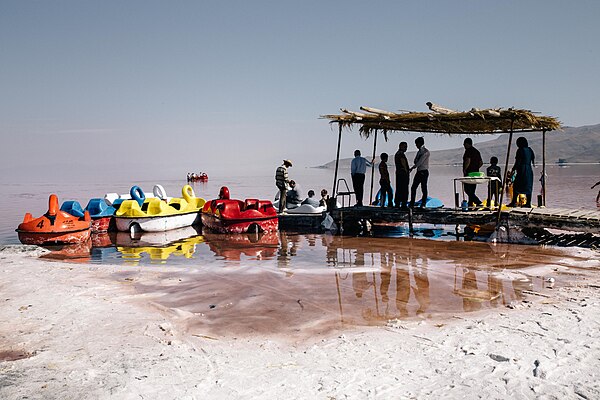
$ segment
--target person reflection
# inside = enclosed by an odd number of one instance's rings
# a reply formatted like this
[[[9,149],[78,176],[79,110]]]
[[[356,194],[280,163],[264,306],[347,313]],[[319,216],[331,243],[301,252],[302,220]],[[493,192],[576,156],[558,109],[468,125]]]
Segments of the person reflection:
[[[362,298],[364,293],[372,284],[372,282],[369,282],[368,277],[366,272],[356,272],[352,274],[352,284],[355,294],[358,299]],[[364,267],[365,263],[364,258],[364,252],[362,248],[358,247],[355,253],[355,258],[354,267]]]
[[[481,309],[481,301],[477,297],[478,288],[477,284],[477,280],[476,271],[468,268],[464,268],[463,271],[462,287],[463,291],[463,309],[465,312],[476,311]]]
[[[420,265],[417,261],[417,257],[413,257],[411,261],[412,261],[413,276],[415,281],[416,287],[412,288],[420,308],[416,310],[417,315],[424,313],[429,309],[430,301],[428,270],[428,260],[427,256],[421,256],[420,259],[421,260]]]
[[[277,253],[277,263],[278,267],[283,268],[288,267],[290,263],[289,244],[287,233],[283,231],[279,231],[279,247]]]
[[[401,317],[408,317],[408,310],[407,308],[410,296],[410,275],[409,271],[408,258],[404,259],[405,258],[398,257],[397,262],[395,267],[396,271],[396,307]]]
[[[385,307],[385,316],[388,317],[388,300],[389,302],[388,292],[390,285],[392,270],[392,261],[393,255],[389,253],[381,253],[381,259],[380,286],[380,290],[382,302]]]

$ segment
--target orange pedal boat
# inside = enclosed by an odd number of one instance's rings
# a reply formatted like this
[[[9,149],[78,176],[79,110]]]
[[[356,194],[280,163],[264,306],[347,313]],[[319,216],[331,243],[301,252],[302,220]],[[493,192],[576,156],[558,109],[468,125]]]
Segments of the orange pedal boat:
[[[72,215],[59,209],[58,197],[52,193],[49,198],[49,207],[47,213],[38,218],[34,219],[30,213],[26,213],[23,221],[16,230],[20,241],[24,244],[42,245],[43,244],[71,244],[84,242],[90,238],[91,230],[91,218],[87,210],[83,217],[79,218]]]

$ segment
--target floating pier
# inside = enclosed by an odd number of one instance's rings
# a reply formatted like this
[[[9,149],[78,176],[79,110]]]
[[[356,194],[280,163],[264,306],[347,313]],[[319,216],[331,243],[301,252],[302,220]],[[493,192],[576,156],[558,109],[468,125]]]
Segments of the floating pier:
[[[344,229],[351,231],[362,225],[366,220],[370,223],[384,222],[389,223],[422,223],[448,225],[484,225],[497,223],[498,210],[475,210],[463,211],[462,209],[446,208],[405,211],[395,208],[364,206],[362,207],[349,207],[334,209],[331,214],[335,222]],[[522,228],[557,229],[582,233],[600,233],[600,211],[542,207],[540,208],[515,208],[503,210],[500,215],[500,225],[507,226],[518,226]]]

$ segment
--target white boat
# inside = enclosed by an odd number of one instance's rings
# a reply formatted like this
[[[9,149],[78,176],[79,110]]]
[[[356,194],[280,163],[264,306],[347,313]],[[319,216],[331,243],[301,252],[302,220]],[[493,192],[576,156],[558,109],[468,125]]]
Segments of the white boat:
[[[195,197],[194,192],[190,185],[185,185],[182,190],[182,198],[172,198],[167,201],[157,197],[146,199],[141,203],[137,200],[124,200],[115,214],[116,227],[120,231],[129,231],[131,235],[137,234],[141,232],[161,232],[193,225],[200,222],[200,211],[205,203],[204,199]],[[161,197],[166,199],[167,197],[163,189]]]

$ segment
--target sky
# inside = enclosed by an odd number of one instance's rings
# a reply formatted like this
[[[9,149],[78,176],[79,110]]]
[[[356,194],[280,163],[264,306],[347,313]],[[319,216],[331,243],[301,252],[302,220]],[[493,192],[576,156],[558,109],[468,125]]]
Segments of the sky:
[[[600,1],[442,1],[412,2],[390,1],[173,1],[44,1],[0,0],[0,176],[17,173],[24,179],[40,173],[56,176],[71,173],[94,177],[108,173],[172,176],[190,171],[248,176],[273,172],[283,158],[292,159],[296,169],[324,164],[335,158],[338,129],[318,116],[339,112],[340,107],[356,110],[363,105],[393,111],[402,110],[427,111],[427,100],[457,110],[494,107],[524,108],[557,117],[567,126],[600,124],[600,45]],[[354,131],[343,133],[342,157],[351,157],[355,147],[369,155],[373,147]],[[428,135],[425,142],[430,150],[459,147],[463,139]],[[394,152],[400,139],[411,142],[418,134],[392,134],[390,142],[378,144],[378,151]]]

